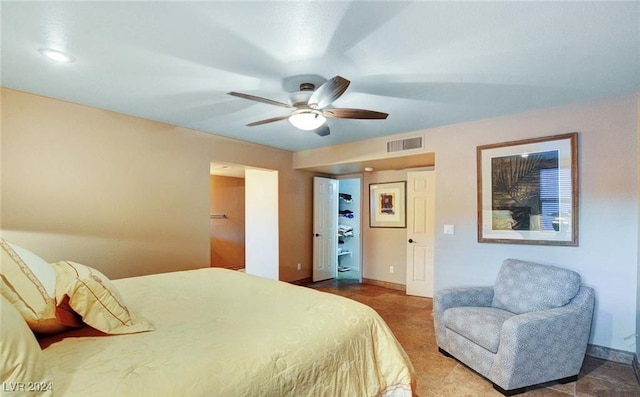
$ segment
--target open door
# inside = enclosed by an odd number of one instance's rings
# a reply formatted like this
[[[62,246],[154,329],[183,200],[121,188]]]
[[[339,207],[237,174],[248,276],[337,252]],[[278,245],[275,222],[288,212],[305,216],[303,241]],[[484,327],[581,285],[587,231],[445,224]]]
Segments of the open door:
[[[313,270],[312,279],[314,282],[328,279],[336,277],[337,265],[337,254],[338,224],[337,220],[338,208],[338,181],[334,179],[319,177],[314,177],[313,230]]]
[[[435,196],[435,171],[417,171],[407,173],[407,275],[406,290],[407,294],[426,297],[433,297],[434,289],[434,244],[435,234],[434,225],[435,208],[434,204]]]

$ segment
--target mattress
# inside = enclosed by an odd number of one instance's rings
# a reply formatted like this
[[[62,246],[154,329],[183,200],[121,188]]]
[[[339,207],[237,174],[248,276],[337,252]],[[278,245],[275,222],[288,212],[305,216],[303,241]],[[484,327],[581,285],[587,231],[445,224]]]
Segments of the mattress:
[[[86,329],[56,336],[43,342],[45,359],[54,376],[54,392],[56,396],[278,396],[331,396],[411,396],[415,383],[410,360],[386,324],[373,309],[347,298],[225,269],[207,268],[123,279],[113,281],[128,306],[150,320],[156,326],[154,331],[123,335],[74,336],[91,334]]]

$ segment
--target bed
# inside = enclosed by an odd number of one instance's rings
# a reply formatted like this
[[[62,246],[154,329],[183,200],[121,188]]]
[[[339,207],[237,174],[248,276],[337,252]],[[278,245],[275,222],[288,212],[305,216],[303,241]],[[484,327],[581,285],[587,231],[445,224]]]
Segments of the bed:
[[[412,396],[416,384],[410,360],[386,324],[373,309],[349,299],[303,287],[266,279],[227,269],[206,268],[122,279],[112,281],[127,306],[149,321],[154,330],[120,335],[107,335],[87,326],[39,338],[44,360],[52,374],[54,396],[297,396],[390,396]]]

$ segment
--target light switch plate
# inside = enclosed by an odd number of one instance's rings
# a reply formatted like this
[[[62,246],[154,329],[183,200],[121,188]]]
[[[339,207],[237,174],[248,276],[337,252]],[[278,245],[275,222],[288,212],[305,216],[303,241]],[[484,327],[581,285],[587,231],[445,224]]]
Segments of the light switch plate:
[[[444,234],[453,235],[454,233],[454,225],[444,225],[444,229],[443,232]]]

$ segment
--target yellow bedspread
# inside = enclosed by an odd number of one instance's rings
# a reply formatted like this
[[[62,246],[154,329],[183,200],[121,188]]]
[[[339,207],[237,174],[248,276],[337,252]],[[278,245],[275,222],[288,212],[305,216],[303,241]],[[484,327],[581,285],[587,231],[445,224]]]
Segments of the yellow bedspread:
[[[43,353],[54,375],[54,392],[56,396],[271,396],[275,397],[404,396],[412,396],[413,368],[407,356],[385,323],[374,310],[357,302],[334,295],[223,269],[203,269],[114,280],[126,303],[153,323],[157,330],[138,334],[75,338],[67,338],[46,348]]]

